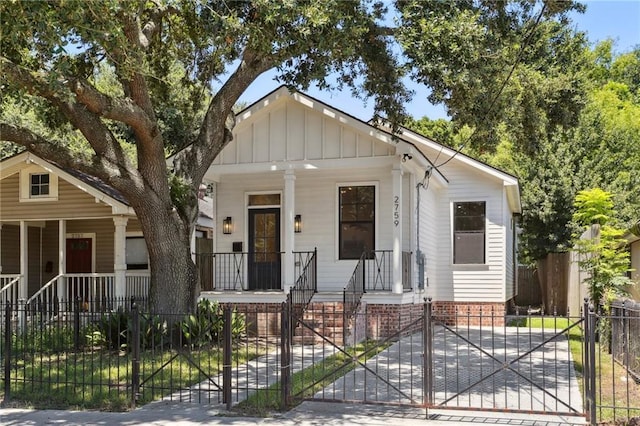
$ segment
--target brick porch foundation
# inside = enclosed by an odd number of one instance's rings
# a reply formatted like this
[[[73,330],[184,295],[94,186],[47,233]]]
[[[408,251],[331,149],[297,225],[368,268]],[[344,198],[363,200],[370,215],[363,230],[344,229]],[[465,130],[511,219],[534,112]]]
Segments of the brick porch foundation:
[[[505,316],[507,312],[505,303],[466,302],[440,301],[435,301],[432,306],[432,313],[435,319],[443,322],[448,325],[459,325],[464,326],[468,325],[475,326],[505,326]]]

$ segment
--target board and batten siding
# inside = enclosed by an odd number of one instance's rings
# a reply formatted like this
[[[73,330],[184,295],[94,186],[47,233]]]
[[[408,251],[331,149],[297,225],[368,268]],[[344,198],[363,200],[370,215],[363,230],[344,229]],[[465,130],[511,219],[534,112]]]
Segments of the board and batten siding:
[[[356,260],[339,260],[336,240],[337,234],[337,189],[339,184],[377,183],[378,195],[376,206],[377,227],[376,231],[377,249],[392,249],[391,242],[393,234],[392,213],[392,178],[391,167],[337,170],[297,170],[295,174],[295,214],[302,214],[303,230],[295,235],[295,251],[311,251],[317,247],[318,253],[318,291],[342,291],[350,277],[356,264]],[[245,204],[245,194],[255,192],[283,192],[284,188],[283,172],[223,176],[217,186],[216,202],[218,207],[217,218],[219,224],[227,215],[233,218],[233,234],[223,234],[220,226],[216,227],[216,252],[231,252],[233,242],[242,241],[244,251],[247,251],[247,208]]]
[[[225,165],[304,160],[326,160],[333,159],[387,156],[395,154],[395,147],[379,141],[369,135],[358,131],[353,127],[342,124],[333,114],[323,113],[303,105],[287,97],[282,97],[256,114],[256,118],[241,121],[234,130],[234,139],[228,144],[214,161],[213,165]]]
[[[505,201],[503,197],[503,181],[486,175],[454,160],[439,168],[449,181],[447,189],[439,199],[436,213],[438,226],[437,233],[436,280],[434,292],[439,300],[448,300],[464,302],[505,302],[505,257],[506,243],[504,219]],[[453,216],[453,203],[466,201],[486,201],[485,265],[453,265],[453,252],[452,248],[453,236],[452,220]]]
[[[17,173],[0,181],[0,212],[2,212],[2,221],[19,220],[48,220],[54,218],[72,218],[103,217],[112,215],[112,208],[106,204],[97,202],[94,197],[79,189],[60,177],[58,183],[58,201],[41,201],[19,202],[19,174]]]

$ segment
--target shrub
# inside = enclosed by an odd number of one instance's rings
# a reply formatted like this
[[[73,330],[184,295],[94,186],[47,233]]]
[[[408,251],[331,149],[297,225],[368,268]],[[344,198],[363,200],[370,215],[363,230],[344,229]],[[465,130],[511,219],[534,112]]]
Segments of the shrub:
[[[96,323],[89,326],[85,335],[86,340],[90,344],[96,345],[100,344],[111,350],[130,349],[133,342],[132,337],[133,323],[132,312],[119,309],[101,317]],[[158,316],[144,313],[140,313],[139,317],[140,325],[140,345],[141,349],[145,349],[156,348],[163,345],[166,340],[168,330],[167,323]]]
[[[212,302],[207,299],[202,299],[198,302],[195,314],[187,315],[180,325],[180,330],[185,343],[193,347],[201,347],[215,343],[222,337],[223,327],[223,309],[218,302]],[[246,322],[244,316],[240,314],[234,309],[232,313],[232,323],[231,327],[233,339],[245,333],[246,329]]]

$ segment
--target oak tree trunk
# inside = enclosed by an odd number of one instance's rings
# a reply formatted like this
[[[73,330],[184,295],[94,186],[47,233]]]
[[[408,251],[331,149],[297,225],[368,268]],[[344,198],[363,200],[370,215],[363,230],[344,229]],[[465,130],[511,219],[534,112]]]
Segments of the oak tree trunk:
[[[163,315],[178,314],[182,315],[193,311],[196,299],[197,277],[196,268],[191,256],[191,246],[190,242],[193,225],[185,222],[170,205],[145,203],[135,208],[148,246],[151,275],[151,282],[149,292],[149,302],[155,314]]]

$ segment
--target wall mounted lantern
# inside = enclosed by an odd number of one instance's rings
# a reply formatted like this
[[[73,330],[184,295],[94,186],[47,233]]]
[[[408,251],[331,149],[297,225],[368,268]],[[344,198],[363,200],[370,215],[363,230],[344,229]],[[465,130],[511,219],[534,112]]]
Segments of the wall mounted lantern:
[[[300,214],[296,214],[294,220],[294,232],[296,233],[300,233],[302,230],[302,221],[301,216]]]
[[[231,234],[232,232],[232,226],[233,226],[231,217],[226,217],[223,221],[223,234]]]

